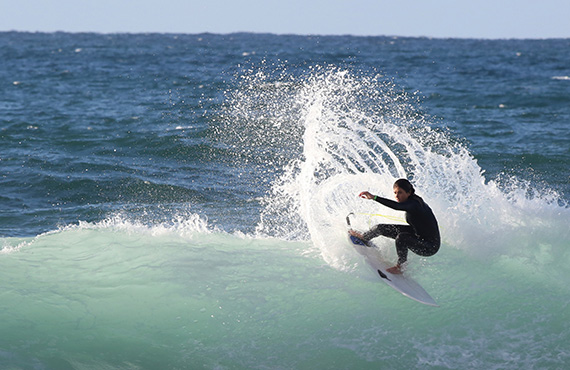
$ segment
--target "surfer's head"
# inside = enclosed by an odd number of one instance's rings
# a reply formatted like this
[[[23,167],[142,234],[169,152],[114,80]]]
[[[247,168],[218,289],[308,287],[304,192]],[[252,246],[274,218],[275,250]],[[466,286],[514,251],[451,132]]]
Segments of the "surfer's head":
[[[394,183],[393,188],[396,200],[400,203],[405,202],[411,196],[415,194],[415,190],[410,182],[406,179],[399,179]]]

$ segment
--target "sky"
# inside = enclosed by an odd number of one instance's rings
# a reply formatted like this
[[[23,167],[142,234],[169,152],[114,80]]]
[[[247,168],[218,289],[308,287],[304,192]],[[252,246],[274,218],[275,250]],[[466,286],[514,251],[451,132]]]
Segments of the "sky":
[[[0,0],[0,31],[12,31],[126,33],[145,33],[149,32],[194,34],[206,32],[223,34],[235,32],[313,35],[418,36],[498,39],[511,38],[570,38],[570,0],[332,0],[92,0]]]

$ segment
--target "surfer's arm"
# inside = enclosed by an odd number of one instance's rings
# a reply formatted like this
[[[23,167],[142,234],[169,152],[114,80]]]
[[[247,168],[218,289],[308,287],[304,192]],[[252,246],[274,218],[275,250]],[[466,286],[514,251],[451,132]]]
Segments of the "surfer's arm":
[[[403,204],[408,203],[406,202],[404,203],[399,203],[395,201],[375,195],[374,195],[367,191],[364,191],[359,194],[359,198],[360,197],[364,199],[371,199],[376,201],[390,208],[397,210],[401,210],[403,211],[408,210],[408,207],[402,207]]]
[[[373,198],[370,198],[383,205],[392,209],[402,211],[410,211],[415,205],[413,202],[407,201],[401,203],[385,198],[378,196],[373,196]]]
[[[376,201],[387,207],[391,208],[395,210],[404,211],[410,211],[417,205],[413,202],[409,201],[409,200],[401,203],[385,198],[375,195],[374,195],[367,191],[359,193],[359,197],[366,199],[371,199]]]

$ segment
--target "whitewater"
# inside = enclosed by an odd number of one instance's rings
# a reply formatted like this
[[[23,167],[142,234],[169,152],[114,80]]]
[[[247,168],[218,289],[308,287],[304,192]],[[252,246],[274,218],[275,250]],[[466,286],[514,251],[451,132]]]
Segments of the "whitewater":
[[[141,202],[116,203],[105,212],[84,212],[78,206],[76,222],[64,222],[36,235],[3,236],[0,240],[0,275],[3,285],[0,308],[0,368],[15,369],[366,369],[391,368],[562,369],[570,364],[569,290],[570,234],[567,226],[570,212],[563,194],[547,185],[505,173],[489,178],[463,139],[424,111],[421,95],[406,90],[374,68],[354,68],[329,64],[293,65],[287,61],[252,63],[234,73],[235,85],[223,91],[218,109],[203,114],[209,126],[203,132],[187,121],[171,124],[162,133],[197,134],[184,143],[205,152],[193,152],[206,166],[184,163],[190,175],[169,180],[140,176],[135,187],[158,195],[156,204]],[[443,238],[440,253],[426,259],[410,253],[408,272],[440,305],[431,308],[406,298],[382,283],[347,241],[345,217],[350,211],[368,216],[367,225],[401,219],[402,214],[357,197],[362,190],[390,197],[394,180],[408,177],[437,216]],[[172,149],[157,148],[166,161],[149,165],[157,174],[167,170],[161,163],[177,162],[180,143]],[[200,181],[202,187],[182,202],[174,202],[166,194],[181,194],[185,186]],[[376,243],[395,261],[396,255],[392,240],[378,238]],[[99,174],[110,179],[112,171],[105,169]],[[205,180],[195,174],[213,171]],[[141,157],[150,156],[151,149],[141,150]],[[125,158],[120,166],[132,168]]]

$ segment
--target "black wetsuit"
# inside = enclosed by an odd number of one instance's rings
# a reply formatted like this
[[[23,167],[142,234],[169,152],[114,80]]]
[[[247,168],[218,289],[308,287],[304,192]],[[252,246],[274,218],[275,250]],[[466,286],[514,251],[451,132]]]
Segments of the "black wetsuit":
[[[373,199],[383,205],[393,209],[406,212],[406,220],[409,225],[379,224],[374,227],[369,231],[363,234],[363,240],[366,242],[378,236],[386,236],[395,240],[398,257],[398,262],[401,266],[407,259],[408,249],[417,254],[423,256],[432,256],[439,250],[440,244],[440,235],[437,221],[430,207],[417,196],[411,195],[406,201],[401,203],[377,196]]]

